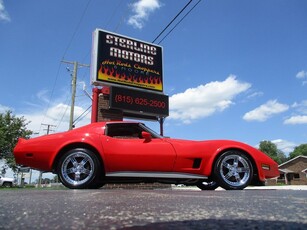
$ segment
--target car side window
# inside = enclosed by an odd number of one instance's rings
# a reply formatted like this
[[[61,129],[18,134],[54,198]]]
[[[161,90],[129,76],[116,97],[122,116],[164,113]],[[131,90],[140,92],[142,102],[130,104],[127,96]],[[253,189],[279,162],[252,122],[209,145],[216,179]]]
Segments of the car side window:
[[[113,138],[128,139],[142,139],[142,132],[143,130],[136,124],[108,124],[107,126],[106,135]]]

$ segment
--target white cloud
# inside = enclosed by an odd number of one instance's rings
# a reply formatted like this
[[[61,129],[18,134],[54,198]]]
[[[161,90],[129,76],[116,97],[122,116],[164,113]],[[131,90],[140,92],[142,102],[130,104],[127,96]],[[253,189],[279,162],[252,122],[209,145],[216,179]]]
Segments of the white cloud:
[[[302,85],[303,85],[307,84],[307,71],[301,70],[303,71],[301,71],[296,74],[296,78],[300,79],[301,81],[302,79]]]
[[[36,96],[40,101],[41,101],[48,104],[50,101],[48,97],[49,91],[45,89],[41,90],[36,94]]]
[[[4,0],[0,0],[0,21],[7,21],[7,22],[11,21],[10,17],[8,13],[5,9],[5,7],[3,1]]]
[[[249,121],[261,121],[261,122],[265,121],[274,115],[277,114],[281,113],[288,110],[289,108],[289,106],[285,104],[278,103],[277,100],[271,100],[266,103],[251,111],[246,113],[243,117],[244,120]]]
[[[195,88],[188,88],[185,92],[176,94],[169,98],[170,110],[170,115],[168,119],[172,119],[179,120],[185,123],[190,123],[194,120],[209,116],[217,112],[222,111],[226,109],[233,104],[234,104],[233,99],[239,94],[249,89],[251,86],[250,84],[238,81],[234,75],[230,75],[228,78],[221,82],[217,81],[208,83],[204,85],[201,85]]]
[[[302,102],[298,103],[297,102],[293,103],[292,108],[295,108],[297,112],[304,114],[306,114],[307,116],[307,100],[303,100]]]
[[[301,71],[296,74],[296,78],[301,79],[307,78],[307,71],[301,70],[303,71]]]
[[[279,150],[280,150],[286,154],[288,154],[293,151],[296,146],[298,146],[298,144],[296,144],[296,143],[281,139],[278,139],[270,141],[275,144]]]
[[[54,105],[48,109],[47,114],[42,111],[38,110],[30,113],[18,114],[18,116],[24,116],[25,120],[30,121],[28,128],[34,132],[40,135],[46,134],[46,126],[42,125],[42,124],[52,125],[51,129],[57,132],[67,131],[69,127],[70,113],[70,106],[62,103]],[[80,116],[85,110],[85,109],[79,106],[75,106],[74,111],[74,120]],[[84,119],[77,123],[77,127],[90,123],[90,112]]]
[[[46,127],[41,123],[45,124],[52,125],[51,129],[57,132],[67,131],[69,127],[70,113],[70,105],[62,103],[56,103],[58,104],[51,105],[47,112],[43,110],[41,105],[37,104],[31,104],[31,108],[26,112],[14,114],[18,117],[24,117],[29,124],[28,124],[27,128],[37,134],[34,135],[41,135],[46,134]],[[87,115],[82,119],[77,121],[76,128],[90,123],[91,121],[91,113],[86,113],[85,111],[91,101],[85,105],[78,105],[74,107],[74,122],[79,117],[84,114]],[[4,106],[0,105],[0,113],[3,113],[8,110],[12,110],[11,108]],[[45,101],[45,98],[39,98]]]
[[[12,110],[8,107],[0,104],[0,113],[5,113],[7,111]]]
[[[302,100],[304,101],[298,102],[293,103],[291,107],[296,110],[295,111],[296,115],[292,115],[291,117],[286,119],[284,122],[284,124],[288,124],[292,125],[299,124],[307,124],[307,100]]]
[[[289,118],[284,121],[284,124],[289,124],[293,125],[298,124],[307,124],[307,115],[296,115],[298,116],[293,116]]]
[[[16,116],[24,116],[29,123],[28,128],[39,135],[46,134],[46,130],[47,126],[42,125],[42,124],[52,125],[51,129],[56,132],[67,131],[69,127],[70,113],[71,108],[70,104],[70,100],[71,96],[69,91],[65,90],[60,90],[62,93],[57,94],[57,96],[50,99],[48,98],[51,97],[47,95],[51,93],[47,90],[43,89],[34,94],[34,98],[32,98],[31,102],[25,101],[26,107],[22,109],[19,108],[20,113]],[[76,98],[74,110],[74,117],[73,117],[77,127],[84,125],[89,124],[91,119],[91,113],[85,110],[92,104],[91,100],[85,96],[81,86],[84,86],[83,82],[77,82],[77,89],[76,95],[78,95]],[[82,119],[77,119],[81,116],[82,114]]]
[[[136,28],[141,29],[142,29],[144,25],[144,21],[148,19],[149,14],[153,12],[157,9],[161,7],[159,0],[138,0],[138,1],[132,4],[132,10],[134,13],[128,20],[128,24],[131,25]]]
[[[263,96],[265,94],[263,92],[257,91],[259,92],[254,92],[249,95],[248,96],[247,98],[249,99]]]

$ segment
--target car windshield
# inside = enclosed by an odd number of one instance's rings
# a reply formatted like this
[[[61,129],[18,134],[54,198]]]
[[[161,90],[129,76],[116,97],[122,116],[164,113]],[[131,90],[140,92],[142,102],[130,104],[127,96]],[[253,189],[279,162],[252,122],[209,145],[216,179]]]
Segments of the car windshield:
[[[148,127],[141,123],[139,124],[141,128],[142,127],[144,130],[145,131],[151,134],[152,137],[157,138],[162,138],[164,137],[158,134],[154,131]]]

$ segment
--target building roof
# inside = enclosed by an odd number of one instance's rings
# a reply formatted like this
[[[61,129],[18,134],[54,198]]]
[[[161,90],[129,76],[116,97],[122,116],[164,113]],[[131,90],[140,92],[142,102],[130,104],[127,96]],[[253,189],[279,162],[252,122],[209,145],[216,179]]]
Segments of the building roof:
[[[293,173],[294,171],[287,169],[279,169],[280,172],[285,173]]]
[[[299,158],[306,158],[307,160],[307,156],[299,155],[301,156],[298,156],[288,161],[283,163],[278,166],[279,167],[283,166]]]

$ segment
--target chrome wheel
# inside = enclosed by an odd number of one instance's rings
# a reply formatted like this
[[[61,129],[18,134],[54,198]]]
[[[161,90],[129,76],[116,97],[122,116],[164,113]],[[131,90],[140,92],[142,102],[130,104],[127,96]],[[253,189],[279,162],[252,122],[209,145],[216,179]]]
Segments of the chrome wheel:
[[[248,157],[240,152],[236,151],[230,151],[221,155],[218,160],[215,169],[215,174],[221,186],[226,189],[242,189],[246,187],[250,182],[252,178],[253,172],[252,164]]]
[[[65,186],[69,188],[85,188],[95,179],[96,173],[98,169],[97,158],[93,153],[85,149],[75,149],[68,152],[61,158],[58,171],[60,179]]]

